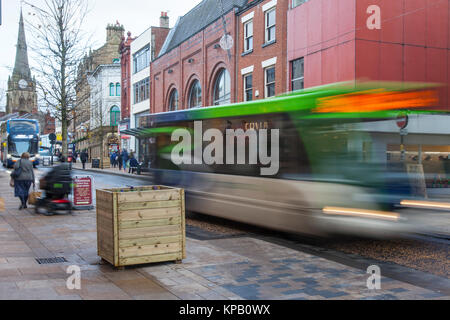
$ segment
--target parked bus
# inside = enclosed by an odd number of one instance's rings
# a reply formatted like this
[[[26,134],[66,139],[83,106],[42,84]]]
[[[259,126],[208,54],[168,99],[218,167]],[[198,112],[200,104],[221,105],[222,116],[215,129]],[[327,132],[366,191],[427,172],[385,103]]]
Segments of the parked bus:
[[[1,160],[4,167],[12,168],[24,152],[28,152],[30,155],[30,159],[35,167],[39,164],[39,144],[40,140],[39,133],[39,124],[37,120],[31,119],[10,119],[1,124],[0,132],[1,138]]]
[[[177,111],[150,115],[142,123],[143,127],[127,131],[149,145],[142,166],[153,174],[155,184],[178,186],[186,189],[186,209],[192,211],[284,231],[315,234],[338,232],[364,234],[395,233],[403,227],[402,218],[394,209],[403,199],[411,195],[409,182],[403,170],[396,168],[387,168],[385,163],[377,163],[370,157],[373,138],[369,132],[355,130],[356,126],[365,121],[395,120],[400,110],[424,110],[437,104],[433,90],[426,85],[385,84],[344,85],[332,85],[309,89],[274,98],[214,107]]]

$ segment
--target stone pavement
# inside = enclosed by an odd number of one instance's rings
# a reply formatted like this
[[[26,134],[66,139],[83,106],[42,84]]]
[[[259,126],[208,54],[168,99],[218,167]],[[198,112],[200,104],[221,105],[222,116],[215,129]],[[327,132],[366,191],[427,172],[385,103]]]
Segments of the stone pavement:
[[[125,176],[137,178],[142,177],[147,177],[151,176],[149,173],[143,172],[140,175],[128,173],[128,168],[126,172],[122,169],[120,171],[118,167],[114,168],[100,169],[91,167],[91,163],[86,163],[85,168],[87,172],[94,172],[112,174],[120,176]],[[82,169],[82,165],[80,162],[76,162],[78,163],[73,164],[73,169],[84,170]]]
[[[187,239],[187,257],[182,264],[164,263],[128,268],[122,271],[117,271],[109,265],[102,264],[97,252],[95,211],[80,211],[71,216],[58,216],[48,217],[36,215],[31,209],[21,211],[17,209],[19,202],[13,196],[13,190],[9,187],[7,173],[0,170],[0,195],[6,199],[6,211],[0,213],[0,299],[171,299],[195,300],[288,299],[449,299],[443,294],[384,277],[381,282],[382,290],[370,290],[366,288],[367,274],[363,271],[318,257],[250,237],[236,237],[207,240]],[[71,265],[78,265],[81,269],[81,290],[70,290],[66,287],[67,269]],[[67,263],[40,265],[35,258],[65,257]]]

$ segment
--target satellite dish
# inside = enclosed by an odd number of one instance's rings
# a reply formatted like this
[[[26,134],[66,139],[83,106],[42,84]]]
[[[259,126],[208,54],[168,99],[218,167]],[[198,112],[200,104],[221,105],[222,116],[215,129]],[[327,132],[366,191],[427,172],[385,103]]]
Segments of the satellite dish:
[[[233,47],[234,43],[233,38],[229,35],[223,35],[220,41],[220,47],[224,50],[229,50]]]

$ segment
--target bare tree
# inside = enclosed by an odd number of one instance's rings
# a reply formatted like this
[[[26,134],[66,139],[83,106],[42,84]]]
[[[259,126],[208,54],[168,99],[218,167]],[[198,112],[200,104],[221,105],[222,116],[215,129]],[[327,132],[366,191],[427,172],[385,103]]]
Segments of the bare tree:
[[[33,12],[30,25],[33,33],[32,52],[36,57],[39,66],[36,70],[38,74],[37,86],[43,100],[52,110],[52,115],[62,123],[62,141],[63,155],[68,156],[68,127],[74,115],[76,106],[82,102],[77,100],[75,89],[77,82],[77,68],[88,48],[88,38],[82,30],[84,20],[88,12],[87,0],[44,0],[44,7],[37,7],[25,1],[23,2],[32,8]]]

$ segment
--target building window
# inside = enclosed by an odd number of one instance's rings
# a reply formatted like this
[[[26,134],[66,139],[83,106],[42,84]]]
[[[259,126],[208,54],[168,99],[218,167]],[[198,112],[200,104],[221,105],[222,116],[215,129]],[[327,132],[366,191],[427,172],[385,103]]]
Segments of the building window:
[[[120,111],[119,107],[115,106],[113,106],[110,110],[110,126],[118,126],[120,122]]]
[[[121,96],[121,85],[120,83],[116,83],[116,96]]]
[[[291,62],[291,79],[292,77],[291,84],[291,90],[294,91],[304,89],[304,58],[300,58]]]
[[[176,89],[173,89],[170,94],[169,101],[169,105],[168,107],[169,111],[177,111],[178,109],[178,93]]]
[[[253,99],[253,78],[252,74],[249,74],[244,76],[244,101],[252,101]]]
[[[133,55],[133,59],[134,73],[137,73],[146,68],[150,66],[150,47],[148,46],[139,51]]]
[[[275,96],[275,66],[264,69],[266,70],[265,71],[265,96],[266,98],[270,97]]]
[[[189,99],[188,104],[189,108],[194,108],[203,106],[202,105],[202,91],[199,80],[195,80],[190,89],[189,94]]]
[[[253,50],[253,22],[251,19],[250,21],[244,24],[244,52],[247,52]]]
[[[148,77],[134,84],[134,104],[136,104],[149,99],[150,93],[150,78]]]
[[[216,79],[214,86],[214,91],[213,95],[214,99],[213,103],[214,105],[218,105],[229,104],[231,101],[231,85],[230,76],[229,72],[225,69],[222,69]]]
[[[276,9],[274,8],[265,12],[265,41],[266,43],[270,42],[275,41],[276,37],[275,38],[276,24]]]
[[[308,0],[292,0],[292,8],[294,8],[304,3],[310,1]]]
[[[109,88],[109,94],[110,96],[114,96],[115,90],[115,88],[114,83],[110,83]]]

